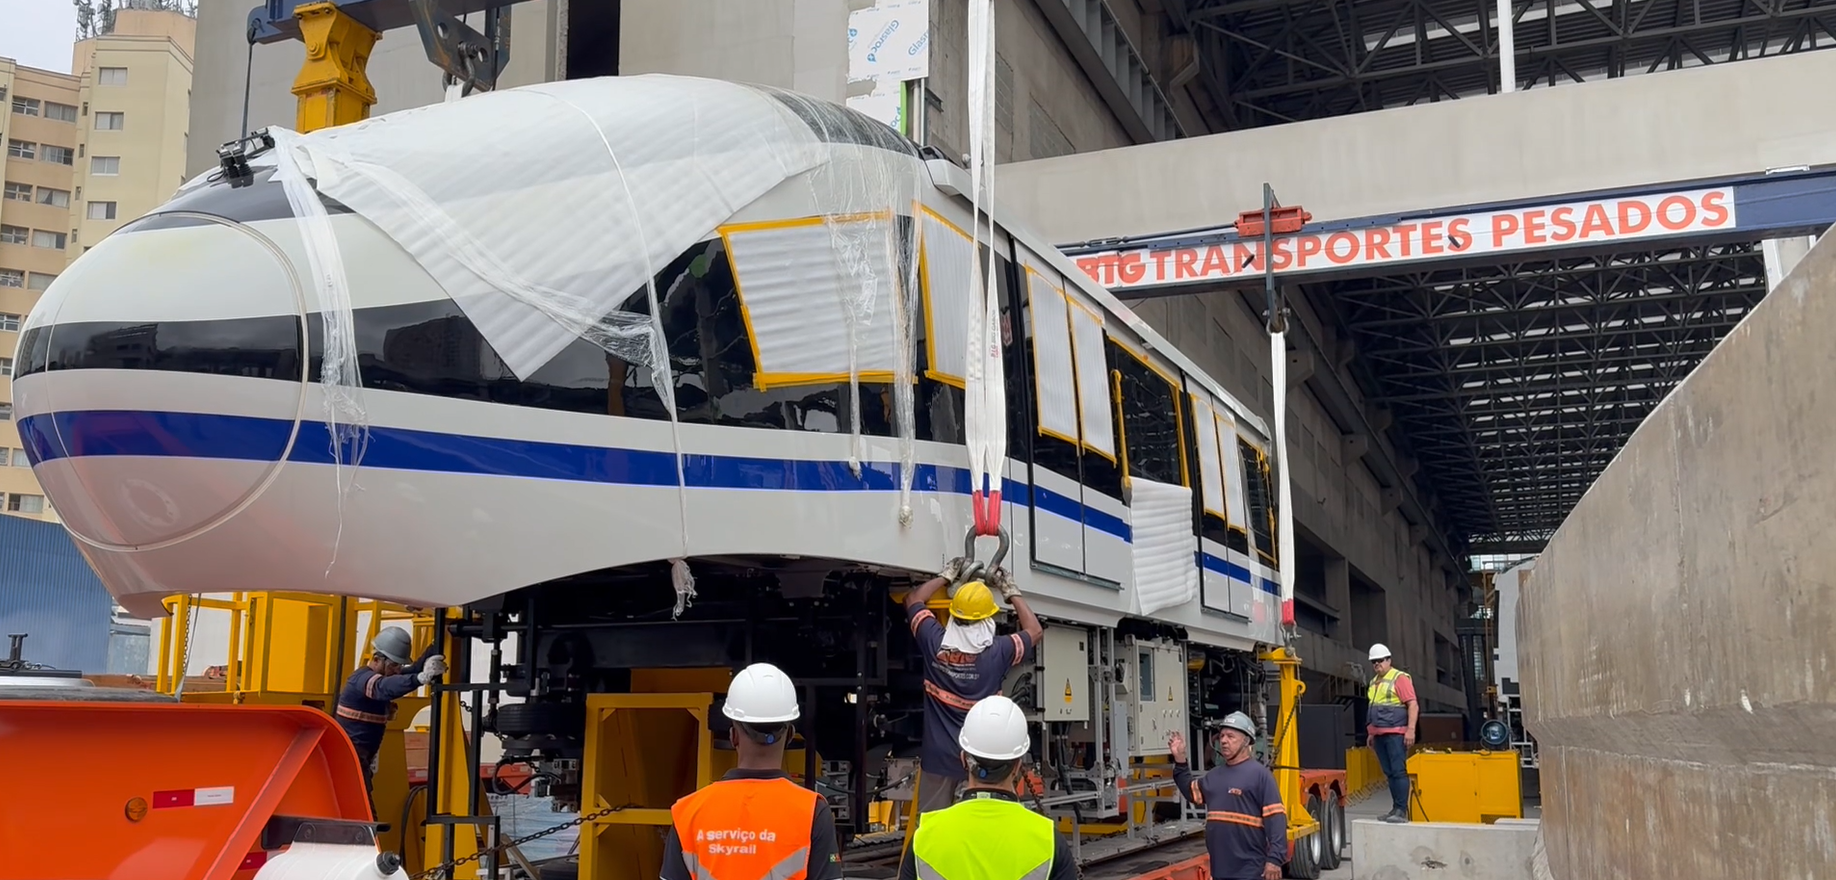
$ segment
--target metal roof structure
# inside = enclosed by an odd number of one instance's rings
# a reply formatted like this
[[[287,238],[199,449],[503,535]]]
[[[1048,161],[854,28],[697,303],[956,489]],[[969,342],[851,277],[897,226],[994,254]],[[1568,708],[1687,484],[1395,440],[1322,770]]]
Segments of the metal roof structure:
[[[1648,413],[1765,294],[1768,282],[1759,242],[1443,269],[1306,285],[1309,300],[1355,342],[1358,355],[1349,366],[1368,396],[1393,413],[1398,452],[1421,462],[1414,479],[1439,503],[1439,527],[1469,552],[1536,552]],[[1160,0],[1170,18],[1195,38],[1204,85],[1227,131],[1498,92],[1497,0]],[[1836,0],[1511,0],[1516,88],[1539,88],[1836,46]]]

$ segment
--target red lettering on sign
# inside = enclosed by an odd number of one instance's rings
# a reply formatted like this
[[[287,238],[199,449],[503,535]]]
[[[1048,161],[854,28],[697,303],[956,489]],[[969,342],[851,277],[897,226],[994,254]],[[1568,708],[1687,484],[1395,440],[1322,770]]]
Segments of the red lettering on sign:
[[[1554,233],[1550,236],[1553,241],[1564,242],[1571,240],[1574,236],[1576,231],[1576,224],[1572,221],[1573,208],[1568,206],[1557,207],[1551,214],[1551,222],[1555,229]]]
[[[1729,216],[1728,208],[1724,205],[1726,194],[1720,191],[1713,191],[1704,195],[1702,200],[1703,220],[1704,224],[1713,227],[1719,227],[1727,223]]]
[[[1696,205],[1692,200],[1679,196],[1671,196],[1662,200],[1658,205],[1656,212],[1656,219],[1661,226],[1671,231],[1680,231],[1687,228],[1694,223],[1696,216]]]
[[[1192,249],[1180,249],[1176,253],[1175,264],[1176,262],[1175,277],[1180,280],[1186,280],[1195,277],[1196,269],[1197,252]]]
[[[1210,246],[1205,249],[1203,260],[1200,270],[1201,274],[1208,277],[1214,274],[1229,274],[1223,248],[1216,246]]]
[[[1592,238],[1596,236],[1609,236],[1613,234],[1614,230],[1604,205],[1594,204],[1587,207],[1580,234],[1584,238]]]
[[[1444,221],[1428,221],[1421,224],[1422,234],[1421,253],[1425,255],[1435,255],[1445,252],[1441,242],[1441,234]]]
[[[1469,231],[1469,218],[1462,217],[1455,219],[1448,224],[1448,230],[1449,250],[1456,253],[1468,250],[1473,244],[1473,237]]]
[[[1325,244],[1326,255],[1331,262],[1338,265],[1343,265],[1351,262],[1359,256],[1359,238],[1355,233],[1341,231],[1334,233],[1329,237]]]
[[[1649,208],[1641,202],[1633,201],[1620,201],[1617,206],[1619,225],[1618,234],[1623,235],[1630,235],[1640,233],[1650,225],[1651,215]],[[1639,216],[1636,222],[1631,218],[1635,210]]]
[[[1387,259],[1391,257],[1389,250],[1389,241],[1391,237],[1391,230],[1386,227],[1372,228],[1365,231],[1364,241],[1368,259]]]

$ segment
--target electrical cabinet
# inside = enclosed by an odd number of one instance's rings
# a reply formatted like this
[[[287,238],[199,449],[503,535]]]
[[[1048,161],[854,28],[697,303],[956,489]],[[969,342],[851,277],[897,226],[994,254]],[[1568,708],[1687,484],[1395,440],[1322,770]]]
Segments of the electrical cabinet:
[[[1030,721],[1078,723],[1090,721],[1090,637],[1088,629],[1072,626],[1055,626],[1044,631],[1031,662],[1012,667],[1005,676],[1003,692],[1024,706]]]
[[[1170,733],[1186,731],[1188,715],[1185,651],[1183,645],[1169,641],[1132,640],[1124,654],[1128,674],[1127,701],[1129,716],[1129,753],[1134,756],[1164,755],[1170,752],[1167,741]]]
[[[1081,722],[1090,720],[1090,667],[1088,631],[1080,627],[1055,627],[1045,631],[1038,653],[1040,669],[1039,684],[1039,704],[1043,720],[1049,722]]]

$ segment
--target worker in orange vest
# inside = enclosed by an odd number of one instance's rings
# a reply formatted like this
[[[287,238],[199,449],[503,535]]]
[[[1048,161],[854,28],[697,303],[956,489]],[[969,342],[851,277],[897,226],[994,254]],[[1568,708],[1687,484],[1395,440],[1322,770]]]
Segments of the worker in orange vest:
[[[732,721],[730,739],[738,755],[736,768],[714,783],[678,800],[671,808],[672,823],[666,835],[660,880],[840,880],[841,866],[833,814],[824,796],[796,784],[781,768],[793,721],[800,717],[795,685],[783,671],[770,664],[756,663],[740,671],[731,682],[721,714]]]

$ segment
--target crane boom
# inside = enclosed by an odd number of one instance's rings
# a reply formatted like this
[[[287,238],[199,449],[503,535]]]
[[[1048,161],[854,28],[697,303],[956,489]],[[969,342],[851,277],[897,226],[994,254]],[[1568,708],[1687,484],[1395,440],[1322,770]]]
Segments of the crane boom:
[[[445,73],[447,85],[460,84],[467,92],[493,90],[510,56],[510,20],[506,9],[524,0],[270,0],[250,11],[246,33],[251,45],[299,39],[306,44],[306,59],[292,89],[299,102],[296,127],[301,133],[366,119],[377,98],[365,71],[371,50],[382,32],[412,25],[419,31],[429,59]],[[483,32],[465,23],[464,16],[483,13]]]

